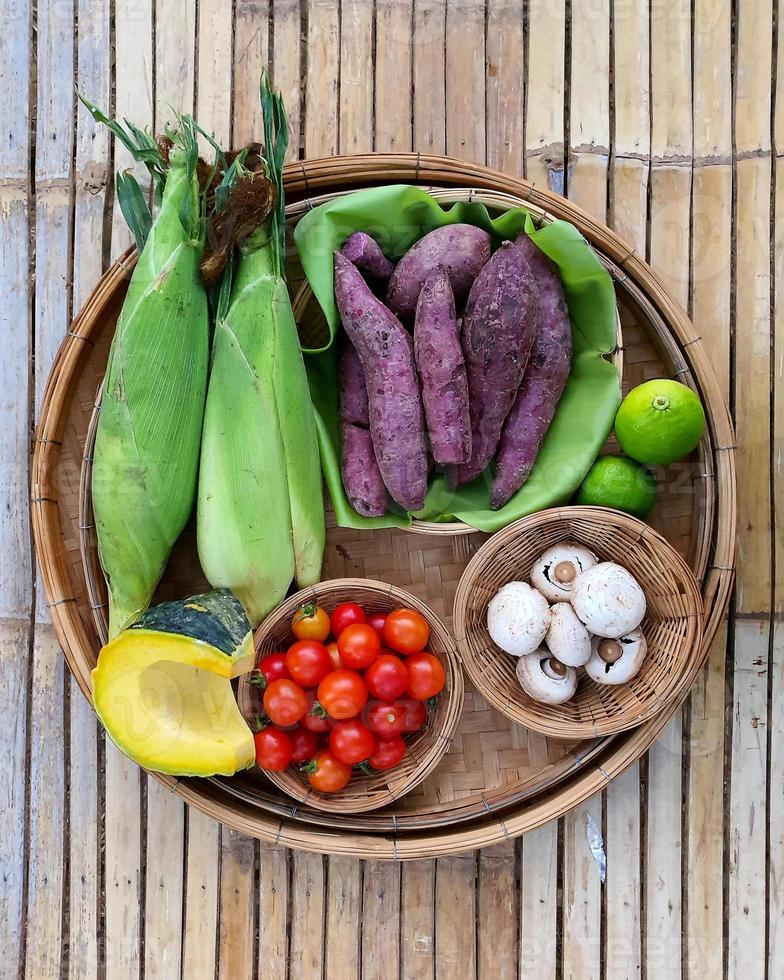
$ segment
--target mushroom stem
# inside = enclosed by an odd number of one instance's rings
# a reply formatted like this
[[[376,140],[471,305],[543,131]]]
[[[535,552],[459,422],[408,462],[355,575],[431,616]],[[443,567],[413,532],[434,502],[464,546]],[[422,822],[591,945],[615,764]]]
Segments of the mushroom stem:
[[[570,561],[562,561],[555,566],[553,574],[556,580],[561,583],[567,583],[573,581],[576,576],[576,570],[574,564]]]
[[[567,671],[567,667],[559,661],[552,657],[543,663],[543,670],[546,674],[554,679],[566,677]]]
[[[620,660],[623,654],[623,649],[620,643],[614,639],[604,639],[598,644],[597,653],[603,662],[611,665]]]

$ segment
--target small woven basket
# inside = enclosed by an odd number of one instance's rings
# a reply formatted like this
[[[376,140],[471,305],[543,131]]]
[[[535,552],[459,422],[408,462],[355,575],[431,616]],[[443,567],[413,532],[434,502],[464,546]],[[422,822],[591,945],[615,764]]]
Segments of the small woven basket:
[[[315,792],[297,766],[292,765],[280,772],[263,770],[266,777],[291,797],[314,808],[333,813],[357,813],[379,808],[404,795],[428,776],[436,767],[452,741],[462,708],[464,691],[463,678],[451,635],[439,618],[423,603],[412,595],[389,584],[363,579],[346,578],[323,582],[297,593],[286,600],[261,624],[255,635],[257,661],[272,652],[286,648],[292,643],[291,618],[302,605],[315,601],[330,613],[342,602],[358,602],[367,613],[391,611],[403,607],[415,609],[426,619],[430,627],[429,651],[439,657],[445,669],[445,687],[428,713],[427,725],[406,740],[407,752],[401,763],[392,770],[372,775],[356,770],[347,786],[340,792],[327,795]],[[239,680],[238,703],[244,716],[250,723],[262,713],[262,690],[250,683],[249,674]]]
[[[694,663],[701,655],[703,607],[699,588],[688,566],[662,536],[641,521],[617,511],[596,507],[568,507],[549,510],[521,519],[491,537],[474,555],[459,583],[454,606],[455,633],[464,668],[482,695],[511,721],[551,737],[566,738],[607,735],[629,729],[655,716],[692,681]],[[589,547],[603,561],[612,561],[631,570],[646,594],[647,612],[642,628],[649,647],[641,670],[627,685],[597,685],[581,670],[576,695],[563,705],[546,705],[533,700],[521,688],[515,673],[516,659],[499,649],[490,638],[486,625],[488,603],[502,585],[514,580],[528,581],[533,564],[544,550],[568,539]]]

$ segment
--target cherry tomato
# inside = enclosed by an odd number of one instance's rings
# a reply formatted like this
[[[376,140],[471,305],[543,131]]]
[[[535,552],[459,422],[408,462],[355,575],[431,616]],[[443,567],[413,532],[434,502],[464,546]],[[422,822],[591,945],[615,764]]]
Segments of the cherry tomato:
[[[330,618],[327,611],[312,602],[301,607],[293,617],[291,625],[292,631],[295,637],[300,640],[313,640],[324,643],[330,632]]]
[[[292,679],[304,687],[314,687],[331,671],[331,664],[328,652],[323,643],[312,640],[299,640],[290,647],[286,654],[286,666]]]
[[[264,688],[275,680],[290,677],[285,661],[286,654],[283,652],[275,652],[261,659],[256,668],[252,673],[250,679],[251,683],[262,688]]]
[[[401,736],[396,735],[386,740],[377,742],[375,751],[367,760],[367,765],[371,770],[384,771],[394,768],[401,761],[405,754],[406,746]]]
[[[398,735],[405,730],[406,716],[406,707],[404,702],[396,702],[374,701],[369,704],[367,709],[363,714],[367,728],[381,740],[387,739]]]
[[[337,670],[343,668],[344,666],[339,653],[337,641],[333,641],[327,644],[327,649],[333,670]]]
[[[354,765],[364,761],[376,750],[376,741],[369,729],[357,719],[350,719],[336,722],[331,731],[329,741],[330,750],[339,761],[347,765]]]
[[[339,654],[344,666],[351,669],[364,669],[368,667],[379,657],[381,646],[379,634],[370,626],[364,623],[356,623],[345,628],[341,633],[337,641]]]
[[[361,711],[367,701],[368,693],[366,684],[360,675],[354,670],[341,669],[328,674],[320,684],[318,688],[318,700],[332,719],[341,720],[354,717]]]
[[[429,626],[423,616],[412,609],[402,608],[389,613],[386,618],[383,629],[383,637],[385,644],[395,651],[405,654],[412,654],[424,650],[429,638]]]
[[[277,725],[286,726],[294,724],[302,719],[308,709],[308,703],[303,689],[292,680],[284,678],[280,678],[269,684],[265,690],[263,698],[264,711],[271,721]]]
[[[409,675],[408,692],[412,697],[423,701],[438,694],[443,688],[445,683],[445,674],[443,666],[438,658],[431,653],[421,652],[408,657],[406,663]]]
[[[408,682],[408,672],[406,666],[400,658],[388,652],[382,652],[381,656],[370,665],[364,674],[364,678],[371,696],[386,701],[391,701],[401,696],[406,690]]]
[[[380,634],[382,633],[387,614],[382,612],[374,612],[367,616],[367,623],[370,625]]]
[[[420,730],[426,724],[428,716],[426,705],[422,701],[410,699],[404,699],[398,702],[404,706],[404,723],[403,730],[407,733],[413,733]]]
[[[317,734],[326,733],[330,730],[331,724],[330,720],[324,708],[316,699],[316,692],[312,690],[305,691],[305,695],[307,704],[307,712],[301,720],[301,724],[308,730]]]
[[[292,747],[291,761],[297,763],[305,762],[313,757],[317,752],[319,745],[319,741],[317,735],[313,732],[302,726],[297,726],[289,735]]]
[[[332,635],[337,639],[342,631],[348,626],[357,623],[364,623],[366,619],[365,613],[358,604],[349,602],[338,605],[333,612],[330,619],[330,623]]]
[[[288,734],[272,726],[268,726],[255,733],[254,737],[257,765],[264,769],[275,771],[283,771],[292,759],[292,740]]]
[[[352,771],[351,767],[339,761],[329,749],[321,749],[316,755],[309,765],[303,769],[311,785],[318,791],[324,793],[330,793],[337,792],[345,787],[351,778]]]

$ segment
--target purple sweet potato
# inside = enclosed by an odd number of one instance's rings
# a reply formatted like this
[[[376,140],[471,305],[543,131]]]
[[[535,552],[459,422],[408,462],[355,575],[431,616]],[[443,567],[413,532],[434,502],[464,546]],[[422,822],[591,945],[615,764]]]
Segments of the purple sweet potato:
[[[522,235],[519,246],[527,255],[538,281],[539,293],[538,328],[527,367],[514,404],[504,424],[497,456],[495,474],[490,497],[491,507],[497,509],[504,505],[525,482],[536,459],[542,442],[553,419],[570,371],[572,341],[569,314],[560,278],[555,268],[527,235]]]
[[[503,425],[516,397],[527,364],[537,328],[538,293],[537,282],[528,257],[518,243],[503,243],[483,268],[471,289],[463,321],[462,343],[468,376],[470,412],[472,429],[472,452],[469,462],[458,467],[456,478],[459,485],[469,482],[483,471],[495,454]]]
[[[369,235],[361,231],[354,233],[346,240],[341,249],[341,253],[348,259],[365,275],[378,282],[386,283],[392,274],[395,266],[384,254],[377,242]]]
[[[424,419],[414,358],[413,341],[398,319],[371,291],[354,265],[339,252],[334,252],[335,295],[343,326],[359,357],[365,375],[369,412],[369,426],[378,466],[389,493],[401,507],[413,511],[423,508],[427,485],[428,462]]]
[[[460,340],[460,334],[453,293],[447,273],[442,267],[427,278],[420,293],[416,311],[414,334],[414,346],[416,363],[422,385],[422,396],[433,458],[440,464],[454,464],[469,461],[471,453],[471,431],[466,370]]]
[[[361,516],[372,517],[384,516],[387,509],[387,492],[376,460],[369,428],[369,408],[364,373],[358,356],[351,343],[346,343],[341,357],[340,370],[341,471],[343,485],[351,505]]]
[[[490,258],[491,238],[487,232],[475,226],[467,224],[453,224],[434,229],[417,242],[398,262],[389,282],[386,298],[388,307],[406,323],[413,320],[420,291],[427,277],[442,265],[449,276],[457,306],[461,306],[468,295],[475,278]]]

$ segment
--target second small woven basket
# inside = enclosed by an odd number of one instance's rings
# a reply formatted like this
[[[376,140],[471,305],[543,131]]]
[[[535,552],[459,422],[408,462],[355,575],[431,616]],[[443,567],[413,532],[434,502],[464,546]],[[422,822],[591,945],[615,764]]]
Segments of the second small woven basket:
[[[702,633],[702,603],[698,585],[686,563],[661,535],[641,521],[617,511],[596,507],[567,507],[540,512],[517,521],[491,537],[474,555],[461,578],[454,603],[454,622],[458,650],[469,677],[488,702],[517,724],[558,739],[606,735],[632,728],[657,714],[690,683],[693,661],[700,656]],[[487,630],[487,607],[494,594],[508,581],[528,581],[533,563],[549,547],[570,539],[588,547],[602,561],[612,561],[631,570],[646,595],[647,611],[642,627],[649,647],[640,672],[628,683],[620,686],[596,685],[582,670],[575,697],[561,705],[546,705],[533,700],[522,690],[515,674],[516,659],[496,647]]]
[[[287,648],[293,642],[291,619],[301,606],[314,602],[331,613],[342,602],[357,602],[367,613],[382,612],[387,613],[398,608],[412,608],[424,616],[431,630],[427,649],[442,661],[446,677],[445,686],[428,713],[428,720],[422,728],[406,740],[407,750],[404,758],[394,769],[369,775],[357,769],[344,790],[329,795],[315,792],[295,764],[280,772],[263,771],[267,778],[294,799],[326,812],[340,813],[363,812],[389,804],[414,788],[434,770],[451,743],[463,705],[464,683],[452,637],[443,623],[428,607],[414,596],[389,584],[362,579],[334,579],[317,584],[288,598],[261,624],[255,635],[257,661],[272,652]],[[262,712],[262,692],[244,675],[239,681],[238,702],[245,719],[251,721]]]

